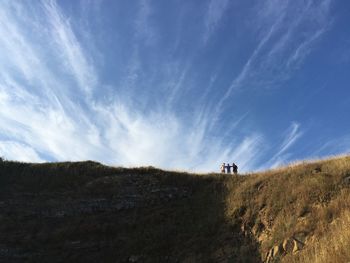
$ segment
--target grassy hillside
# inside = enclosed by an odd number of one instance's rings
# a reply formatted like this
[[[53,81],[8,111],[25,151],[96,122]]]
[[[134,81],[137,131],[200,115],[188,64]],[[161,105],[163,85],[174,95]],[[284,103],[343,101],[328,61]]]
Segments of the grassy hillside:
[[[346,262],[350,261],[349,247],[350,243],[350,157],[340,157],[329,160],[295,165],[276,170],[242,176],[214,174],[203,175],[164,171],[150,167],[130,169],[107,167],[95,162],[32,164],[5,161],[0,163],[0,262]]]

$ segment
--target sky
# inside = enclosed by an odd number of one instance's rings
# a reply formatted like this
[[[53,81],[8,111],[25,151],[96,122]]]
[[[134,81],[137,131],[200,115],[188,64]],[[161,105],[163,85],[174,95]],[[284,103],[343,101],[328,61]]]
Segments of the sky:
[[[59,1],[47,0],[37,1],[1,0],[0,5],[0,155],[6,159],[30,162],[94,160],[108,165],[129,167],[150,165],[166,169],[202,172],[218,171],[222,162],[236,162],[241,173],[273,168],[295,161],[349,153],[350,147],[350,2],[346,0],[153,0],[104,0]]]

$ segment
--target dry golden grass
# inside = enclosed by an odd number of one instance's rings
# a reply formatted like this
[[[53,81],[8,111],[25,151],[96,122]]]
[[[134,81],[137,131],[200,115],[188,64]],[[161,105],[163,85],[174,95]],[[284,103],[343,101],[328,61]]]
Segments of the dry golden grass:
[[[314,240],[313,245],[305,247],[305,249],[299,253],[295,255],[287,257],[283,260],[286,262],[291,262],[296,263],[303,262],[326,263],[340,263],[349,262],[350,260],[350,212],[346,211],[337,219],[333,221],[330,225],[324,232],[322,236]]]
[[[282,244],[285,239],[297,236],[307,243],[306,247],[313,247],[316,242],[311,240],[312,236],[315,240],[323,237],[327,233],[333,235],[328,231],[330,224],[341,217],[342,213],[350,208],[350,195],[349,186],[344,184],[343,178],[350,176],[350,157],[342,155],[342,157],[319,161],[298,163],[277,169],[238,178],[234,177],[225,182],[228,190],[227,201],[227,217],[236,218],[238,214],[244,226],[254,234],[255,238],[259,240],[261,253],[263,255],[275,245]],[[299,262],[315,262],[303,259]],[[350,257],[345,261],[337,262],[350,262]]]

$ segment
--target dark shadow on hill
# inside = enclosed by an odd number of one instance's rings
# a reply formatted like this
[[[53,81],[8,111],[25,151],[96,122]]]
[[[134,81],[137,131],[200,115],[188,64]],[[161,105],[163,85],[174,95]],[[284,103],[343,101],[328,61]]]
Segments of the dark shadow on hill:
[[[225,213],[226,190],[224,186],[224,177],[211,175],[193,175],[185,173],[168,172],[152,168],[127,169],[107,167],[95,162],[41,164],[27,164],[11,162],[0,162],[0,171],[0,261],[9,262],[261,262],[257,242],[242,234],[238,214],[236,219],[227,220]]]

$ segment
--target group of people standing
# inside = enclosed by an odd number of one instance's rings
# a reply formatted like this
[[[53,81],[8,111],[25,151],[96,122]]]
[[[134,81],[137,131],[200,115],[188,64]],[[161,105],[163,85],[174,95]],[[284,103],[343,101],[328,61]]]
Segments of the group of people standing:
[[[234,163],[232,163],[232,167],[229,163],[226,165],[224,162],[221,166],[220,171],[221,169],[221,173],[226,173],[231,174],[231,170],[233,174],[237,174],[238,172],[238,166]],[[232,168],[232,171],[231,169]]]

